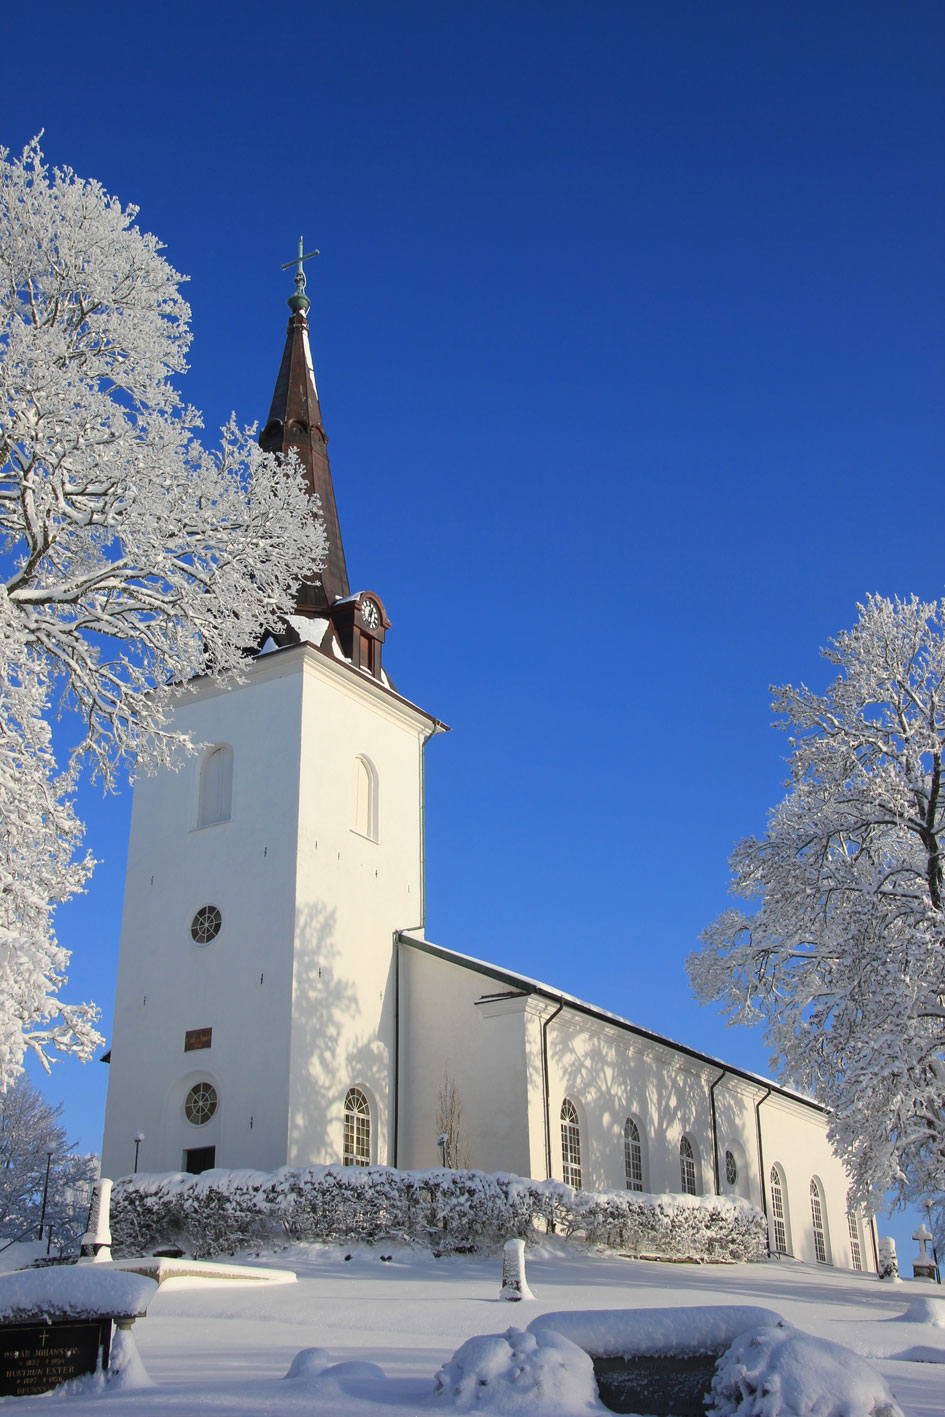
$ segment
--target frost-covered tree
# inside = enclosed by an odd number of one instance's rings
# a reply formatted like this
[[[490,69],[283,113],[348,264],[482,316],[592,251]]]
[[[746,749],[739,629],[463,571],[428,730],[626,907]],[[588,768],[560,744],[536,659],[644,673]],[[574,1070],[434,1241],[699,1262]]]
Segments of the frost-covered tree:
[[[57,775],[51,748],[45,688],[30,659],[26,630],[13,613],[8,599],[0,597],[0,902],[0,1085],[17,1075],[28,1046],[47,1062],[51,1046],[87,1059],[101,1039],[93,1026],[98,1011],[91,1005],[65,1006],[54,997],[65,977],[68,954],[56,941],[51,924],[54,908],[82,888],[91,870],[91,861],[73,859],[83,834],[68,797],[73,784],[70,774]]]
[[[48,1169],[48,1188],[45,1212],[46,1227],[55,1239],[64,1240],[80,1233],[88,1209],[91,1185],[98,1171],[95,1157],[75,1155],[59,1122],[62,1107],[48,1103],[24,1074],[0,1098],[0,1238],[5,1241],[37,1236]]]
[[[0,149],[0,630],[0,863],[4,868],[0,925],[0,1086],[15,1074],[27,1045],[48,1062],[48,1047],[88,1054],[91,1011],[59,1010],[54,997],[67,957],[51,938],[48,909],[80,887],[88,868],[70,862],[81,831],[67,802],[82,761],[111,786],[118,766],[148,768],[170,762],[183,743],[167,726],[176,684],[206,673],[225,673],[290,609],[296,584],[317,570],[325,557],[325,532],[296,465],[260,451],[250,430],[230,422],[215,453],[203,448],[198,413],[183,403],[173,381],[185,368],[190,312],[179,291],[180,277],[160,254],[160,243],[133,225],[137,212],[68,170],[49,172],[36,141],[17,159]],[[75,711],[75,749],[65,777],[57,777],[43,720],[64,706]]]
[[[841,671],[824,695],[789,686],[771,691],[792,749],[787,797],[771,813],[765,836],[741,841],[731,859],[734,893],[753,903],[754,911],[729,910],[703,933],[701,950],[687,964],[699,1000],[719,1002],[734,1023],[763,1023],[780,1075],[820,1097],[831,1110],[831,1137],[848,1165],[857,1197],[876,1201],[891,1187],[903,1201],[941,1193],[945,1182],[945,920],[943,880],[945,701],[945,604],[869,597],[854,628],[837,636],[822,654]]]

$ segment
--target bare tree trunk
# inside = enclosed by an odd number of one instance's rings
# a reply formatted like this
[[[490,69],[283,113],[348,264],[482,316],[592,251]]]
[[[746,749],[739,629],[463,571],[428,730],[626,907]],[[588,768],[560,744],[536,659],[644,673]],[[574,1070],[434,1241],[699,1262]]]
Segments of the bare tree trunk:
[[[438,1134],[446,1137],[446,1165],[453,1169],[469,1169],[469,1155],[463,1128],[463,1109],[462,1102],[456,1087],[447,1070],[444,1070],[443,1080],[438,1094],[436,1120],[436,1126]]]

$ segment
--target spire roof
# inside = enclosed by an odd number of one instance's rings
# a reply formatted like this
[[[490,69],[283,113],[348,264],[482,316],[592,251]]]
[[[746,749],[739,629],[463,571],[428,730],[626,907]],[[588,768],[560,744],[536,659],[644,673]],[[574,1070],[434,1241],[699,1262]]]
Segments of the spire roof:
[[[316,251],[304,256],[300,237],[298,259],[287,265],[297,265],[295,294],[287,300],[292,312],[288,325],[285,347],[267,421],[259,441],[263,450],[285,454],[294,449],[302,466],[310,494],[318,497],[329,545],[327,561],[318,579],[300,585],[296,611],[300,614],[310,616],[319,614],[350,594],[344,553],[327,451],[327,438],[322,421],[309,342],[309,329],[306,314],[311,305],[305,294],[305,278],[301,263]]]

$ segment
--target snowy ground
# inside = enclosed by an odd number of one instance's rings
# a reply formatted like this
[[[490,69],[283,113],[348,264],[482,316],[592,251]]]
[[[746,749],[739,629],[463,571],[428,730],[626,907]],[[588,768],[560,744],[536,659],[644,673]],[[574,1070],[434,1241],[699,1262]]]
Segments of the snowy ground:
[[[428,1403],[436,1371],[469,1337],[525,1327],[543,1311],[746,1303],[773,1309],[801,1329],[845,1345],[873,1360],[908,1417],[942,1417],[945,1412],[945,1326],[901,1320],[912,1298],[928,1297],[945,1304],[944,1289],[910,1280],[894,1286],[878,1280],[787,1261],[722,1267],[653,1263],[585,1253],[558,1241],[528,1256],[528,1279],[535,1300],[515,1304],[498,1301],[502,1260],[454,1257],[437,1260],[429,1254],[386,1247],[371,1250],[308,1245],[246,1258],[247,1262],[289,1268],[299,1277],[296,1283],[256,1284],[177,1279],[163,1283],[133,1333],[153,1387],[14,1399],[16,1412],[99,1417],[110,1410],[118,1416],[193,1417],[198,1414],[316,1414],[320,1417],[404,1417],[443,1410]],[[329,1363],[370,1362],[383,1369],[284,1379],[295,1354],[311,1346],[325,1349]]]

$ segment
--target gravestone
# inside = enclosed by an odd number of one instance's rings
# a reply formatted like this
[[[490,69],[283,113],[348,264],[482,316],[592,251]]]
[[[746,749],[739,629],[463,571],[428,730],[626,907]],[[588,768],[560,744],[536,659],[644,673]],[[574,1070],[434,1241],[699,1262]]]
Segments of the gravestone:
[[[79,1265],[22,1271],[0,1276],[0,1396],[24,1396],[48,1392],[67,1380],[108,1369],[113,1321],[121,1328],[129,1328],[136,1318],[146,1313],[148,1302],[157,1288],[156,1280],[140,1275]]]
[[[913,1278],[936,1281],[936,1266],[933,1258],[928,1252],[927,1247],[933,1236],[923,1221],[912,1235],[913,1240],[918,1241],[920,1248],[919,1253],[913,1261]]]
[[[28,1324],[0,1325],[0,1396],[24,1396],[45,1393],[67,1380],[107,1368],[111,1338],[111,1318],[82,1321],[35,1322]]]
[[[781,1323],[778,1313],[755,1306],[722,1306],[559,1312],[544,1314],[529,1325],[529,1332],[550,1328],[581,1348],[591,1357],[601,1403],[612,1412],[628,1414],[646,1413],[653,1417],[704,1417],[707,1396],[718,1360],[742,1333]]]

